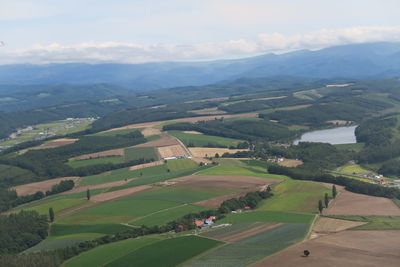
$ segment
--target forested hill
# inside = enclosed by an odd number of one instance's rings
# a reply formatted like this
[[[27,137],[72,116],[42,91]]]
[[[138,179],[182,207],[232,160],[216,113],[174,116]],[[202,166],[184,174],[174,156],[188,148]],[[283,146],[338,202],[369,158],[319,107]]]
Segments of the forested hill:
[[[82,84],[107,83],[126,86],[133,90],[142,90],[194,85],[204,85],[226,80],[232,80],[244,77],[262,77],[278,75],[285,75],[320,78],[331,78],[338,77],[368,79],[386,78],[400,75],[400,45],[396,43],[370,43],[368,44],[354,44],[327,48],[315,51],[303,50],[278,55],[270,54],[236,60],[223,60],[204,62],[169,62],[138,64],[85,64],[81,63],[36,65],[6,65],[0,66],[0,84]]]

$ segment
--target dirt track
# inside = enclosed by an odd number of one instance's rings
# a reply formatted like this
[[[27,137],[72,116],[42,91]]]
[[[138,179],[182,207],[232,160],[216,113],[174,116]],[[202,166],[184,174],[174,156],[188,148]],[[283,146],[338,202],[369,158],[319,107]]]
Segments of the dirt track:
[[[324,214],[331,215],[400,215],[400,208],[396,205],[389,199],[381,197],[377,197],[360,194],[353,193],[345,190],[342,191],[326,210],[325,209]]]
[[[49,190],[51,190],[52,186],[59,183],[64,180],[74,180],[75,182],[79,180],[81,178],[79,177],[63,177],[61,178],[57,178],[43,181],[39,182],[22,185],[14,187],[12,188],[16,190],[18,196],[23,196],[33,194],[39,191],[45,192]]]
[[[400,231],[392,230],[377,231],[373,230],[364,231],[359,230],[355,231],[345,231],[321,237],[303,242],[271,256],[252,265],[252,267],[262,267],[266,266],[283,267],[293,266],[318,267],[324,266],[353,267],[377,267],[375,266],[395,267],[399,266],[400,258]],[[309,257],[303,257],[302,254],[307,248],[311,253]]]

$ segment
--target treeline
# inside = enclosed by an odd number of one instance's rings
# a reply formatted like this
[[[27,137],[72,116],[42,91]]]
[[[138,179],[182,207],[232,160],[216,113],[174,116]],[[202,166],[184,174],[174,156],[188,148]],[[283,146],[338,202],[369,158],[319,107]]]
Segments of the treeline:
[[[22,211],[16,214],[12,214],[5,216],[0,216],[0,255],[18,253],[27,249],[35,245],[46,238],[48,234],[49,224],[46,216],[40,215],[35,211]]]
[[[397,118],[378,118],[374,119],[371,119],[361,123],[355,130],[355,134],[358,142],[365,143],[366,146],[387,146],[391,144],[391,141],[394,135],[393,128],[396,127],[398,121]]]
[[[75,184],[73,180],[64,180],[59,183],[55,185],[52,186],[51,190],[45,192],[46,196],[47,196],[63,192],[68,191],[74,188]]]
[[[31,256],[33,261],[41,262],[45,262],[50,266],[57,266],[57,264],[80,254],[81,253],[97,247],[101,245],[137,237],[174,231],[181,231],[195,228],[194,221],[196,219],[205,219],[211,216],[217,216],[217,220],[222,218],[233,210],[247,206],[255,208],[261,200],[273,196],[269,189],[265,191],[250,192],[238,199],[234,200],[228,200],[222,203],[219,209],[202,211],[198,213],[190,213],[176,220],[170,222],[162,226],[155,226],[151,227],[143,226],[112,235],[107,235],[93,240],[85,241],[75,245],[49,252],[44,252],[40,255],[43,259],[38,258],[36,253],[19,256],[14,255],[12,262],[17,266],[27,266],[25,264]],[[7,255],[0,259],[0,263],[11,257]]]
[[[379,168],[378,173],[379,173],[385,176],[400,176],[400,160],[398,159],[392,159],[387,162],[383,163],[381,167]]]
[[[289,130],[287,127],[262,120],[257,121],[249,120],[241,120],[225,121],[223,118],[210,121],[201,121],[194,124],[190,123],[181,123],[166,125],[162,129],[166,131],[170,130],[191,131],[189,130],[198,131],[210,135],[246,140],[250,141],[259,139],[263,139],[269,141],[288,140],[296,136],[297,132]]]
[[[301,180],[307,180],[330,183],[340,185],[345,187],[345,189],[351,192],[369,195],[373,196],[391,198],[389,199],[395,198],[400,199],[400,190],[396,188],[390,187],[384,187],[379,185],[368,183],[353,179],[340,176],[336,177],[332,175],[307,169],[301,167],[291,168],[275,165],[268,167],[268,173],[275,174],[286,175],[294,179]]]
[[[128,134],[112,136],[83,136],[76,142],[72,144],[56,148],[36,150],[31,150],[22,155],[12,157],[4,156],[0,158],[0,163],[14,166],[31,171],[36,175],[42,179],[58,177],[73,176],[82,176],[99,173],[100,171],[113,169],[114,165],[105,164],[78,168],[74,169],[66,164],[69,158],[84,154],[93,153],[106,150],[136,145],[147,141],[139,131],[136,131]],[[132,162],[128,163],[132,165]],[[115,167],[120,167],[119,165]]]
[[[282,110],[267,114],[260,114],[260,116],[269,120],[276,120],[283,124],[292,125],[309,125],[313,127],[320,127],[328,125],[330,124],[326,121],[335,120],[356,121],[360,121],[369,115],[375,114],[380,111],[389,108],[390,104],[381,101],[363,98],[361,97],[343,97],[336,101],[328,102],[324,98],[325,102],[320,102],[309,107],[297,110]]]

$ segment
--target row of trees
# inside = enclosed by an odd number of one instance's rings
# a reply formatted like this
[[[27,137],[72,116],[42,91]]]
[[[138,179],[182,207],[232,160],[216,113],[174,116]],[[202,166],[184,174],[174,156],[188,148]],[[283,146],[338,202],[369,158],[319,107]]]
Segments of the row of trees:
[[[318,209],[321,214],[324,208],[328,208],[329,206],[330,199],[328,193],[325,193],[324,197],[324,201],[325,207],[323,204],[322,200],[319,200],[318,203]],[[336,187],[334,184],[332,187],[332,197],[333,199],[336,198],[337,192]]]

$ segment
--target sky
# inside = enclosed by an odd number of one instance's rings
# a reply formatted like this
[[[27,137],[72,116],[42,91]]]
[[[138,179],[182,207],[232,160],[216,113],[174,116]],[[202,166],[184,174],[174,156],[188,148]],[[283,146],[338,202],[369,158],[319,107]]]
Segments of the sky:
[[[400,0],[394,0],[219,0],[61,0],[0,0],[0,42],[0,64],[28,63],[37,64],[75,62],[100,63],[135,63],[169,61],[190,61],[245,57],[267,53],[280,53],[302,49],[315,49],[344,44],[387,41],[392,42],[400,42]]]

